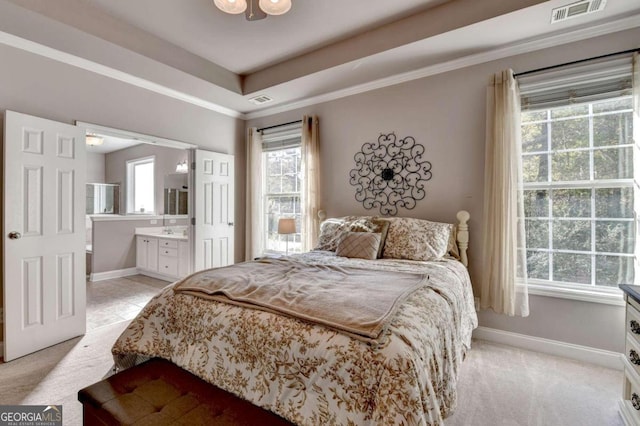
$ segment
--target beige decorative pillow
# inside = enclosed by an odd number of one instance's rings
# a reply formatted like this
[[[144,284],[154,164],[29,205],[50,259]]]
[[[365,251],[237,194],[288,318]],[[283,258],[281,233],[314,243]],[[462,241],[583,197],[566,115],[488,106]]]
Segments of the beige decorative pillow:
[[[319,250],[336,251],[338,243],[343,234],[347,232],[374,232],[377,226],[365,217],[351,216],[347,216],[342,218],[331,218],[324,221],[320,226],[320,234],[318,239],[318,243],[314,250]]]
[[[381,234],[368,232],[346,232],[341,238],[337,246],[336,255],[351,258],[359,258],[373,260],[377,258],[378,249],[380,245]]]
[[[356,232],[369,232],[378,233],[381,235],[381,239],[378,251],[377,258],[382,258],[382,255],[385,242],[390,224],[389,220],[373,217],[362,218],[367,224],[366,229],[357,229],[353,226],[351,227],[351,231]]]
[[[425,220],[410,218],[389,218],[388,220],[391,222],[384,247],[383,258],[405,259],[422,261],[439,259],[446,255],[453,228],[452,224],[433,222]]]

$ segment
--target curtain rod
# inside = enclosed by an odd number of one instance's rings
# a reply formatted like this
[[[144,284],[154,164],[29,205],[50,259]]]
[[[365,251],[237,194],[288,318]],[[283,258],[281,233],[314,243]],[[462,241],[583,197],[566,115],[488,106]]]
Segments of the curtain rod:
[[[260,132],[264,130],[280,127],[289,125],[291,124],[302,123],[302,120],[297,120],[291,122],[275,125],[257,129],[258,132]]]
[[[555,65],[549,66],[527,71],[522,72],[514,74],[514,77],[522,76],[538,72],[557,68],[576,64],[608,57],[630,53],[640,51],[640,48],[636,48],[634,49],[626,50],[598,56]]]

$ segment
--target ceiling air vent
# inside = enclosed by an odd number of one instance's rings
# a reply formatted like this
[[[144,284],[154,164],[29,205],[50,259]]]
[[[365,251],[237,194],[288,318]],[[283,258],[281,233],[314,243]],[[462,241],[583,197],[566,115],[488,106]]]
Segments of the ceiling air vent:
[[[260,95],[249,99],[250,102],[256,105],[262,105],[273,101],[274,99],[266,95]]]
[[[555,23],[579,16],[604,10],[606,4],[606,0],[583,0],[551,10],[552,12],[551,23]]]

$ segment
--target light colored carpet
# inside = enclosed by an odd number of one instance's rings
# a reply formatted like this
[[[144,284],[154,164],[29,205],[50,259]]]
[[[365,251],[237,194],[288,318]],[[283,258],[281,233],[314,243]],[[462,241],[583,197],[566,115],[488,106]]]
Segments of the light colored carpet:
[[[513,425],[548,426],[592,426],[623,425],[616,408],[622,389],[622,372],[538,353],[482,341],[474,341],[472,349],[462,367],[458,388],[459,396],[458,407],[455,414],[445,421],[445,426],[509,426]],[[128,322],[127,321],[91,330],[86,336],[68,341],[0,366],[0,404],[62,404],[64,425],[82,425],[81,405],[77,400],[78,390],[100,380],[111,372],[112,362],[110,348]]]
[[[509,426],[513,425],[546,426],[618,426],[623,424],[617,410],[617,404],[622,394],[623,372],[562,358],[474,339],[471,350],[462,366],[458,388],[458,407],[454,415],[445,421],[445,426]]]
[[[114,363],[109,349],[130,321],[124,321],[91,330],[83,337],[70,340],[7,363],[0,363],[0,404],[47,405],[63,405],[63,423],[71,426],[82,425],[82,407],[77,398],[77,391],[98,381],[109,374]]]

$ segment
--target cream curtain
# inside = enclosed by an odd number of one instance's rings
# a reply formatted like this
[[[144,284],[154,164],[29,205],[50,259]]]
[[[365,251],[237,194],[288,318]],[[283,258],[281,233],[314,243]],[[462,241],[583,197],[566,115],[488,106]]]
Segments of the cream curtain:
[[[481,308],[493,310],[497,313],[513,316],[528,316],[529,312],[526,282],[526,259],[522,189],[521,139],[520,114],[520,96],[518,86],[511,69],[494,75],[487,93],[487,129],[485,151],[485,182],[483,232],[483,267],[480,300]]]
[[[314,116],[304,116],[302,124],[302,138],[301,142],[303,186],[302,189],[302,214],[301,223],[302,245],[303,251],[308,251],[313,249],[317,244],[317,240],[319,233],[319,222],[318,213],[320,209],[320,146],[319,148],[318,118]]]
[[[261,255],[263,244],[263,235],[262,192],[262,138],[260,132],[255,128],[249,128],[247,132],[246,151],[246,200],[245,233],[246,237],[245,244],[245,260],[251,260]]]
[[[634,143],[633,148],[634,174],[637,175],[640,170],[640,56],[636,51],[633,56],[632,84],[633,108],[633,139]],[[635,247],[634,251],[635,255],[634,270],[634,284],[640,285],[640,225],[639,221],[640,205],[640,189],[638,179],[634,179],[634,184],[633,188],[634,194],[634,208],[636,225],[635,228]]]

